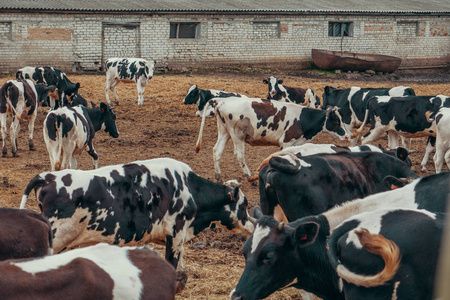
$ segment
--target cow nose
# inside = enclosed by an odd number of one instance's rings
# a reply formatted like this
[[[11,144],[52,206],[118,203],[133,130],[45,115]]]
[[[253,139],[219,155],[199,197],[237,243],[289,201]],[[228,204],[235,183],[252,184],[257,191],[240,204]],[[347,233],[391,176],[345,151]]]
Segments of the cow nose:
[[[230,295],[230,299],[233,300],[244,300],[244,298],[240,295],[234,290],[233,290]]]

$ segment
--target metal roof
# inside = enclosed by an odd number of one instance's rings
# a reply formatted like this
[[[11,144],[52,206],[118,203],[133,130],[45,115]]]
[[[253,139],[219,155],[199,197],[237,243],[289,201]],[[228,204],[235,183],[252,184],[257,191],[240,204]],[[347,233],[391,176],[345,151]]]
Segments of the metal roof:
[[[0,10],[27,11],[49,11],[72,12],[127,12],[182,13],[292,13],[302,14],[328,13],[389,14],[450,14],[450,0],[323,0],[262,0],[254,1],[240,0],[236,1],[228,0],[112,0],[0,0]]]

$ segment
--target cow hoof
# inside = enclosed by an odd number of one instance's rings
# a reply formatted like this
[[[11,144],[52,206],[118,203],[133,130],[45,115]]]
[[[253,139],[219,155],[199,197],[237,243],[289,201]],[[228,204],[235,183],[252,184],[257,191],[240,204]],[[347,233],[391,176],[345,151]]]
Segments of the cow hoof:
[[[118,106],[119,106],[119,101],[115,101],[115,105]]]
[[[13,158],[14,157],[18,157],[18,154],[16,153],[12,153]]]
[[[187,281],[187,277],[188,278],[186,273],[183,269],[182,271],[178,271],[176,272],[177,274],[176,292],[177,293],[181,293],[184,289],[186,285]]]
[[[7,157],[7,153],[5,152],[3,152],[2,155],[2,157]]]

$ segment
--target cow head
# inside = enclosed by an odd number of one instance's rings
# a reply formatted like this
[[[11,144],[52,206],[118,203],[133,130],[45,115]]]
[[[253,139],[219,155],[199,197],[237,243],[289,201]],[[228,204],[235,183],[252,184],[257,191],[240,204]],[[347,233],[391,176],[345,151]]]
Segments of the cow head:
[[[103,115],[105,129],[104,127],[105,132],[109,133],[113,138],[117,138],[119,135],[119,133],[117,129],[115,121],[116,121],[116,115],[108,105],[102,102],[101,104],[100,102],[100,109]]]
[[[272,76],[267,79],[265,79],[264,78],[263,83],[268,84],[268,99],[274,99],[276,94],[279,92],[278,84],[282,84],[283,82],[283,80],[279,80],[278,78]]]
[[[342,120],[342,118],[339,113],[337,108],[335,108],[327,110],[326,115],[326,120],[324,126],[324,131],[329,132],[330,134],[335,136],[342,140],[349,140],[351,137],[352,133],[349,133],[345,125]]]
[[[43,101],[48,97],[52,97],[55,99],[59,99],[58,90],[55,85],[49,85],[41,83],[39,83],[35,85],[36,91],[38,96],[37,103],[39,103]]]
[[[234,233],[253,232],[254,226],[250,220],[247,211],[248,206],[248,202],[246,197],[243,193],[240,188],[240,184],[235,180],[230,180],[224,183],[227,188],[229,198],[229,202],[223,207],[223,211],[220,212],[220,224],[216,223],[217,225],[230,231]]]
[[[198,102],[200,95],[200,91],[197,86],[198,85],[191,85],[188,91],[186,96],[182,102],[184,104],[193,104]]]
[[[322,109],[327,109],[327,107],[329,103],[329,98],[332,98],[334,93],[338,90],[337,89],[333,87],[329,86],[327,86],[324,88],[324,92],[322,96],[323,103],[322,105]]]
[[[288,224],[280,223],[273,218],[268,216],[260,216],[257,221],[255,230],[248,240],[244,243],[243,252],[246,263],[244,271],[236,287],[230,294],[230,298],[236,300],[255,300],[267,297],[279,289],[291,286],[302,287],[297,284],[303,280],[302,275],[307,274],[312,267],[311,262],[313,255],[319,255],[315,253],[314,245],[318,236],[320,226],[316,222],[310,221],[304,221],[306,218]],[[324,251],[326,239],[322,239]]]
[[[312,89],[307,89],[305,96],[305,105],[311,108],[319,108],[320,104],[320,98],[316,95],[315,94]]]

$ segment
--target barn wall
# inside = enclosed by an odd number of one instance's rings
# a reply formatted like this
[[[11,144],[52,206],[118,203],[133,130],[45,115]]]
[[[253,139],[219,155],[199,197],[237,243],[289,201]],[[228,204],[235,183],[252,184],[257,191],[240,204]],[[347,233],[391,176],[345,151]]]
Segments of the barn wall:
[[[450,16],[379,16],[299,15],[233,15],[135,14],[9,13],[2,12],[0,16],[0,67],[2,71],[14,71],[25,65],[49,65],[58,67],[64,70],[99,70],[104,60],[112,55],[121,54],[156,59],[158,67],[178,68],[183,67],[211,67],[236,65],[296,68],[311,66],[311,48],[357,52],[392,55],[403,58],[402,66],[440,65],[450,63]],[[169,22],[184,22],[199,22],[198,39],[169,39]],[[353,21],[353,37],[328,37],[328,21]],[[121,25],[130,38],[119,38]],[[129,41],[134,45],[128,45],[125,41]]]

